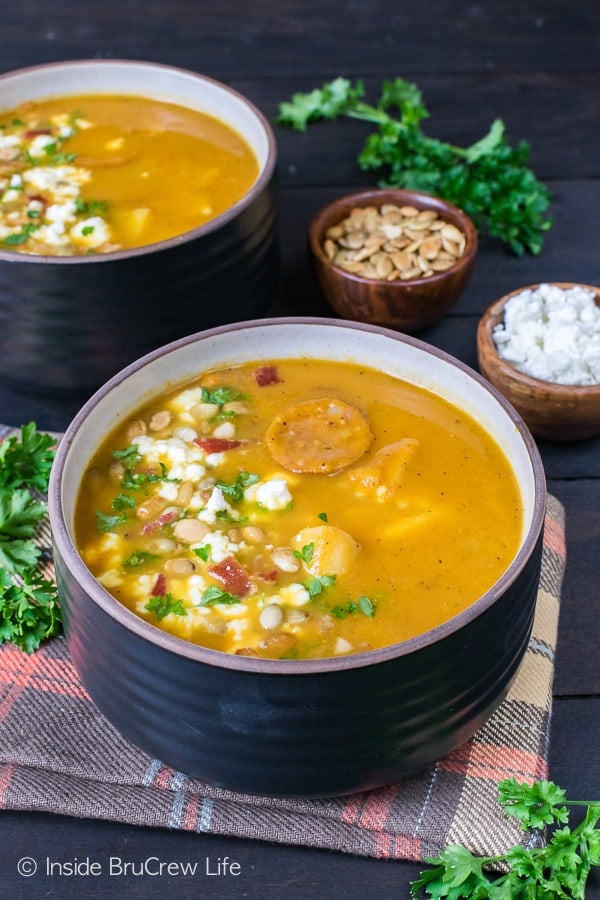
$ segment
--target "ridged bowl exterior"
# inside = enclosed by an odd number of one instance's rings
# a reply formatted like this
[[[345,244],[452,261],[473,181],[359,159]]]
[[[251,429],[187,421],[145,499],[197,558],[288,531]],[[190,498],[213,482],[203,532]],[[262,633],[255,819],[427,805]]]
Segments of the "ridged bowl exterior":
[[[182,772],[227,789],[272,796],[313,797],[343,794],[383,785],[425,767],[463,743],[483,724],[504,698],[527,647],[534,616],[541,559],[545,495],[543,470],[535,445],[515,411],[483,379],[447,355],[412,338],[372,326],[328,320],[283,319],[241,324],[191,337],[128,368],[86,404],[64,437],[53,468],[49,499],[57,577],[72,660],[94,702],[119,731],[144,751]],[[482,411],[506,437],[529,510],[529,523],[519,553],[505,574],[482,598],[453,620],[417,638],[372,652],[321,660],[262,660],[215,652],[174,638],[138,618],[113,599],[92,577],[77,552],[72,539],[73,496],[93,445],[127,396],[135,410],[135,397],[169,371],[178,377],[196,360],[199,370],[221,356],[226,364],[239,357],[266,359],[276,346],[278,358],[297,355],[302,345],[313,356],[323,358],[328,346],[339,356],[344,353],[365,363],[380,354],[382,368],[401,366],[403,357],[415,353],[425,376],[439,365],[448,373],[446,393],[453,393],[452,380],[484,397]]]
[[[121,369],[153,349],[200,330],[265,314],[275,295],[279,277],[279,254],[276,217],[276,148],[271,128],[261,114],[244,98],[215,81],[174,68],[127,61],[86,61],[43,66],[0,77],[0,109],[27,96],[44,96],[62,90],[93,90],[99,79],[112,78],[112,90],[125,92],[125,80],[131,82],[128,91],[141,93],[144,84],[163,99],[190,103],[209,86],[217,98],[221,94],[242,111],[264,145],[261,175],[245,197],[229,211],[188,234],[140,248],[91,257],[40,257],[0,250],[0,376],[31,393],[43,395],[55,391],[88,395]],[[76,87],[80,77],[84,87]]]

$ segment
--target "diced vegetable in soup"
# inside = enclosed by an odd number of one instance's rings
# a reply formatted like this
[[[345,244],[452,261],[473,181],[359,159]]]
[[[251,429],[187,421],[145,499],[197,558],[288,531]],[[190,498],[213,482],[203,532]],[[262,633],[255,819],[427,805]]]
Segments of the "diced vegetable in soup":
[[[194,110],[146,98],[127,96],[75,96],[25,104],[0,116],[0,249],[45,255],[81,255],[114,251],[150,244],[190,231],[227,210],[242,198],[257,178],[258,162],[243,138],[221,121]]]
[[[179,637],[224,652],[267,658],[320,658],[375,649],[413,637],[443,623],[469,606],[499,578],[518,550],[523,524],[522,501],[514,473],[498,445],[474,420],[438,396],[393,377],[358,365],[309,359],[285,359],[207,371],[196,381],[157,398],[111,434],[94,458],[79,492],[75,536],[84,561],[103,586],[126,606],[153,625]]]

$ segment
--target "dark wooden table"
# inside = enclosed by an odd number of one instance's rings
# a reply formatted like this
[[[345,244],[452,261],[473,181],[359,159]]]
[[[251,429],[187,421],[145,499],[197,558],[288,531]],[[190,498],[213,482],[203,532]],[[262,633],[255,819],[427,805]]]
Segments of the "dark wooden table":
[[[146,59],[193,69],[226,82],[246,94],[273,121],[279,102],[298,90],[308,90],[337,75],[363,79],[369,96],[376,97],[381,80],[401,76],[420,84],[431,114],[428,133],[455,143],[468,144],[483,135],[494,117],[503,117],[511,143],[523,138],[533,145],[532,167],[552,189],[554,226],[539,257],[513,257],[499,243],[484,237],[473,282],[450,316],[418,335],[476,367],[475,336],[478,319],[487,305],[504,291],[546,280],[600,283],[600,152],[600,7],[588,0],[457,2],[402,3],[383,0],[253,0],[119,0],[114,3],[28,0],[3,6],[1,71],[67,58],[104,57]],[[291,846],[148,829],[26,812],[4,812],[0,817],[0,880],[2,896],[25,897],[196,897],[321,898],[325,893],[352,898],[406,898],[420,865],[360,858]],[[600,439],[572,444],[539,443],[551,490],[566,506],[568,558],[559,631],[549,772],[574,798],[600,797],[600,686],[598,561],[600,554]],[[312,279],[306,256],[306,232],[311,215],[330,198],[370,183],[355,161],[369,126],[348,121],[312,128],[305,136],[277,128],[280,178],[280,222],[284,275],[273,314],[332,315]],[[157,877],[20,878],[16,862],[23,856],[56,858],[106,860],[112,855],[138,863],[152,856],[175,861],[228,858],[240,864],[241,875],[201,879]],[[36,400],[0,386],[0,421],[18,425],[33,418],[41,428],[63,430],[81,401]],[[600,897],[600,878],[591,881],[588,897]]]

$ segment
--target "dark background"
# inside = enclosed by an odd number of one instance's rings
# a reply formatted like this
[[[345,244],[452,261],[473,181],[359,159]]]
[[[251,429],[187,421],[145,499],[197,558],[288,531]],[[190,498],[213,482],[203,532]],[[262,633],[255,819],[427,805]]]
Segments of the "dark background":
[[[112,0],[53,0],[2,3],[0,72],[65,58],[140,58],[192,69],[223,81],[247,95],[272,122],[281,101],[339,75],[364,79],[368,99],[376,99],[382,80],[401,76],[420,85],[431,118],[423,125],[430,135],[465,146],[483,136],[494,118],[503,117],[511,144],[525,138],[532,146],[531,166],[553,192],[553,227],[539,256],[515,258],[500,243],[483,236],[473,281],[450,316],[418,335],[476,367],[475,335],[478,319],[488,304],[504,292],[545,280],[599,284],[600,166],[600,6],[591,2],[494,0],[490,2],[328,0],[254,0]],[[165,891],[175,897],[316,898],[331,892],[335,897],[406,898],[420,865],[358,858],[316,850],[62,818],[39,813],[3,812],[0,818],[0,880],[2,897],[160,897]],[[574,444],[539,442],[551,490],[566,506],[568,558],[560,623],[549,775],[575,797],[600,797],[600,668],[598,648],[598,559],[600,548],[600,438]],[[371,127],[347,120],[313,127],[304,135],[275,127],[279,151],[280,208],[283,278],[273,314],[332,315],[312,279],[306,252],[306,232],[311,216],[329,199],[372,182],[372,175],[359,171],[355,159]],[[242,864],[240,877],[195,880],[160,878],[20,879],[15,864],[24,854],[40,858],[57,852],[66,857],[105,859],[111,855],[140,861],[152,855],[175,860],[228,856]],[[0,420],[17,426],[33,417],[41,428],[64,429],[79,403],[22,396],[0,384]],[[600,878],[591,881],[588,897],[600,897]]]

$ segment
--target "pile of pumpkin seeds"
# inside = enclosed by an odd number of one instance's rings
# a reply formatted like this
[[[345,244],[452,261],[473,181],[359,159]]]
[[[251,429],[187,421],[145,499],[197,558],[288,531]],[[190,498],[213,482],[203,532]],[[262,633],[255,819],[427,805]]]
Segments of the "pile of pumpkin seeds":
[[[323,246],[326,254],[333,263],[346,271],[369,279],[391,281],[400,280],[404,281],[428,277],[451,268],[466,251],[466,235],[455,226],[441,218],[434,209],[419,210],[414,207],[385,204],[379,209],[373,206],[353,208],[346,218],[327,229]]]

